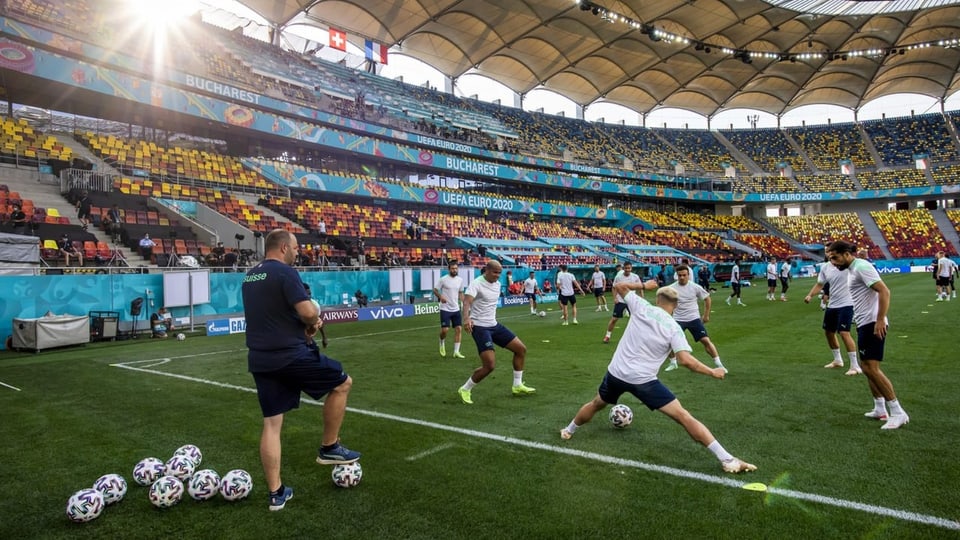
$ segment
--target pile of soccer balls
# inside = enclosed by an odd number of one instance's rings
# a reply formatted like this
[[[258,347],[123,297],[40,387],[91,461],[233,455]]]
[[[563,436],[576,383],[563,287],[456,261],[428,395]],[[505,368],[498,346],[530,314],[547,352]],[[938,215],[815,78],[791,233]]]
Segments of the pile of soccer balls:
[[[253,489],[252,477],[243,469],[232,469],[221,478],[216,471],[209,469],[197,470],[202,460],[202,453],[196,446],[189,444],[179,447],[166,462],[154,457],[144,458],[135,465],[132,472],[135,483],[149,488],[148,497],[151,503],[158,508],[166,508],[176,505],[183,497],[184,492],[197,501],[209,500],[219,493],[226,501],[237,501],[246,498]],[[66,515],[71,521],[83,523],[96,519],[108,505],[121,501],[127,492],[127,481],[118,474],[107,474],[97,479],[92,488],[82,489],[71,496],[67,502]]]

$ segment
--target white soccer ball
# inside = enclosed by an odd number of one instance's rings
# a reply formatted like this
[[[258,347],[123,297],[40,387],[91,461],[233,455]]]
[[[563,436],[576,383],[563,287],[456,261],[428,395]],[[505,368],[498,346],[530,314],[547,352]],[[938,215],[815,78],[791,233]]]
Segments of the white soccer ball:
[[[97,479],[93,486],[93,488],[101,492],[104,497],[104,502],[108,505],[122,500],[127,492],[127,482],[123,477],[117,474],[106,474]]]
[[[176,335],[176,339],[179,341],[184,341],[186,338],[185,334],[181,333],[179,333]]]
[[[339,464],[334,467],[332,471],[332,480],[335,485],[342,488],[348,488],[356,486],[360,483],[362,476],[362,468],[358,462],[346,464]]]
[[[544,311],[540,311],[538,314],[539,317],[546,317],[546,312]]]
[[[166,508],[176,505],[182,498],[184,491],[184,486],[182,481],[176,477],[167,475],[162,476],[153,483],[149,492],[149,499],[152,504],[159,508]]]
[[[612,407],[609,414],[609,419],[614,428],[624,428],[630,425],[633,419],[633,412],[627,405],[621,404],[617,404]]]
[[[68,500],[66,507],[66,515],[71,521],[79,523],[90,521],[99,517],[106,505],[104,498],[103,493],[93,488],[87,488],[74,493]]]
[[[211,469],[204,469],[196,472],[191,478],[188,483],[187,490],[189,495],[194,499],[199,501],[211,499],[219,493],[221,480],[220,475]]]
[[[142,460],[136,464],[133,470],[133,478],[136,483],[141,486],[149,486],[164,474],[165,468],[164,462],[154,457],[149,457]]]
[[[186,457],[193,461],[195,467],[199,466],[202,460],[202,453],[198,447],[192,444],[188,444],[182,446],[175,451],[173,455],[176,456],[181,455]]]
[[[234,469],[225,474],[222,479],[220,485],[220,492],[223,498],[228,501],[235,501],[243,499],[247,497],[253,489],[253,483],[250,474],[244,470],[238,469]]]
[[[175,455],[166,462],[164,474],[169,476],[173,476],[183,481],[189,479],[193,474],[196,468],[194,461],[189,457],[185,455]]]

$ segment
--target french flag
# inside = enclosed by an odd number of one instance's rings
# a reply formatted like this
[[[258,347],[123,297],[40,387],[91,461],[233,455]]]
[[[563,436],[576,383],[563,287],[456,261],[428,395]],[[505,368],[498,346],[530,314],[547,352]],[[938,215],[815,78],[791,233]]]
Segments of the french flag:
[[[386,45],[369,40],[365,40],[365,59],[385,65],[388,63],[388,46]]]

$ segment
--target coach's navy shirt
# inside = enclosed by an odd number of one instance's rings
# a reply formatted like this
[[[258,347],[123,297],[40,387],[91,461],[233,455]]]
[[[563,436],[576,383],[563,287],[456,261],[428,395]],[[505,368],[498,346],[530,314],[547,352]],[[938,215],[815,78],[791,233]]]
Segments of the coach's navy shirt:
[[[309,299],[299,274],[294,268],[278,260],[264,260],[248,271],[242,285],[242,294],[246,323],[246,344],[248,348],[248,369],[252,372],[272,371],[285,366],[296,359],[310,356],[312,352],[309,347],[304,325],[294,306],[298,303]]]

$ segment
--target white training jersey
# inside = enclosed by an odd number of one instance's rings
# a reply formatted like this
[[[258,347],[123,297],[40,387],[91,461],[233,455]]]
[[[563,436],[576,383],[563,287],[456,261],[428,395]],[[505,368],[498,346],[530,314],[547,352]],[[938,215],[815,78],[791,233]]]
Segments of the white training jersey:
[[[492,327],[497,325],[496,314],[497,305],[500,295],[500,282],[496,281],[492,283],[488,282],[482,273],[470,283],[465,291],[465,295],[473,298],[470,313],[464,315],[469,315],[475,325],[485,327]]]
[[[659,369],[671,351],[675,352],[692,350],[681,328],[671,315],[661,308],[653,305],[641,297],[635,291],[631,291],[625,296],[625,301],[630,311],[631,315],[608,368],[608,372],[615,377],[630,384],[641,384],[656,380]]]
[[[574,285],[575,278],[572,273],[561,271],[557,273],[556,282],[559,294],[565,296],[571,296],[575,294]]]
[[[592,274],[591,278],[593,286],[593,288],[604,288],[606,279],[605,274],[601,271],[597,271]]]
[[[854,317],[857,327],[876,322],[879,304],[878,293],[870,287],[877,282],[882,281],[879,274],[874,266],[863,259],[855,258],[846,271],[848,275],[849,292],[853,303],[854,311]]]
[[[948,278],[953,275],[956,263],[947,257],[943,257],[938,260],[938,276],[944,278]]]
[[[632,273],[628,274],[624,273],[618,274],[613,283],[614,286],[622,282],[633,283],[642,282],[641,278],[636,274]],[[621,303],[625,301],[620,295],[615,293],[615,303]]]
[[[768,280],[773,279],[777,279],[777,267],[775,263],[772,262],[767,265],[766,270],[766,277]]]
[[[447,300],[440,303],[440,310],[448,312],[460,312],[460,293],[463,289],[463,278],[458,275],[455,277],[448,274],[440,278],[436,285],[437,291]]]
[[[734,283],[738,283],[740,280],[740,270],[738,265],[736,264],[735,263],[731,269],[731,276],[730,280]]]
[[[527,278],[523,283],[523,292],[529,294],[533,294],[537,291],[538,287],[538,281],[534,278]]]
[[[780,277],[785,278],[789,278],[791,269],[791,267],[790,263],[786,262],[784,262],[781,267],[780,270]]]
[[[680,285],[678,281],[668,285],[678,292],[678,304],[673,315],[674,319],[680,322],[689,322],[700,318],[700,311],[698,301],[702,300],[710,296],[710,293],[701,286],[689,280],[686,285]]]
[[[838,308],[852,306],[853,302],[850,293],[848,281],[849,277],[847,270],[841,270],[832,264],[826,263],[820,270],[817,280],[820,285],[829,284],[829,291],[828,308]]]

